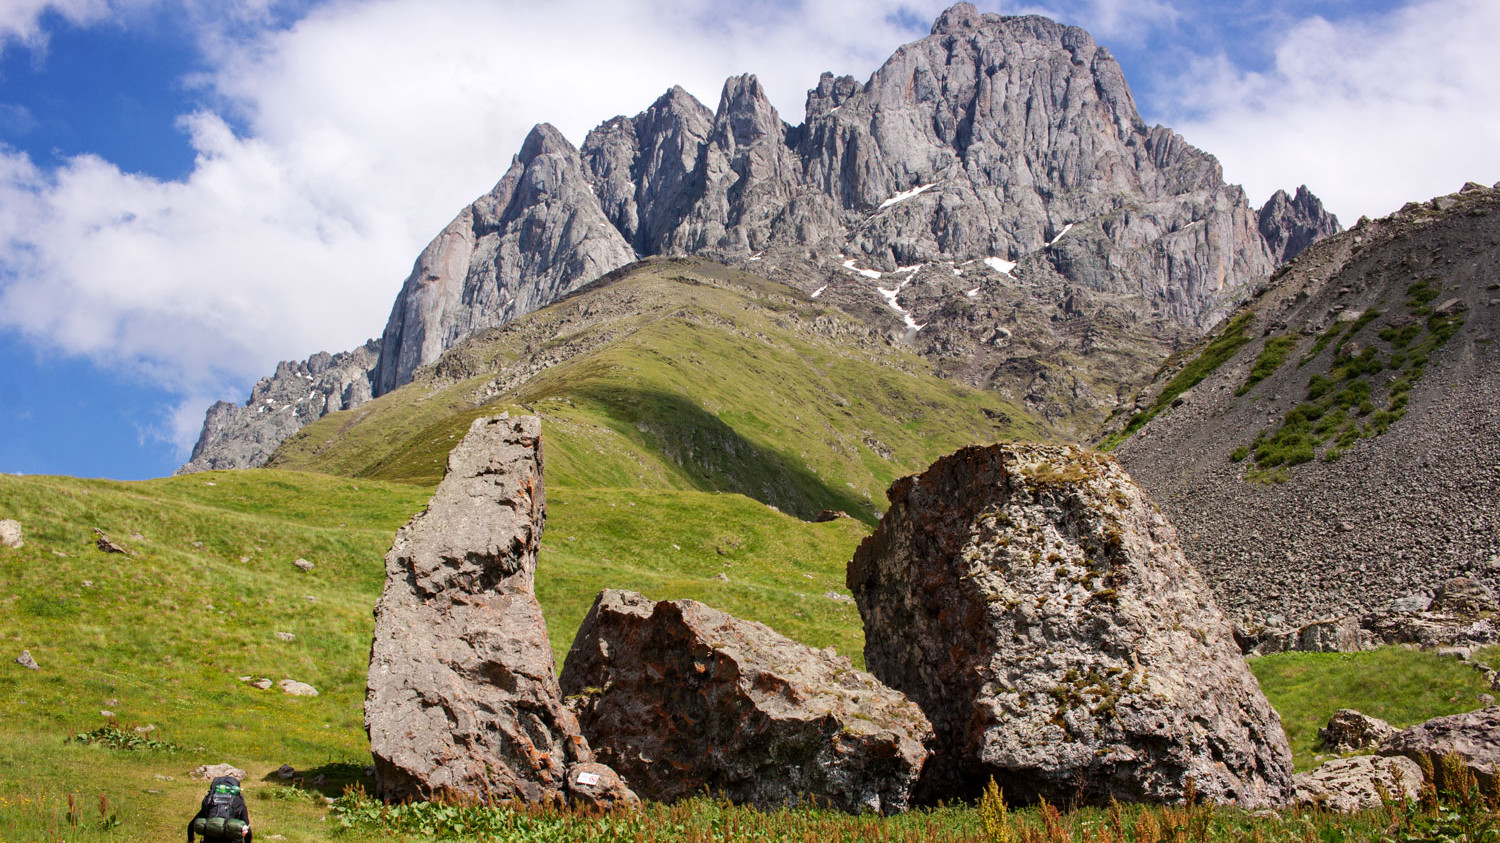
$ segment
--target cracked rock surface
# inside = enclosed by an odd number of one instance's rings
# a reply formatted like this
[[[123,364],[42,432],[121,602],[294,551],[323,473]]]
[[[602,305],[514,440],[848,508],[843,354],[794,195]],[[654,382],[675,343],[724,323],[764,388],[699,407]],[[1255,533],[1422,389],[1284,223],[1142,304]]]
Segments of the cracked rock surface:
[[[911,789],[927,758],[931,728],[918,706],[831,651],[815,649],[788,639],[763,624],[741,620],[692,600],[656,602],[632,591],[602,591],[578,632],[560,681],[600,759],[613,765],[641,795],[655,800],[672,801],[706,792],[763,808],[814,804],[850,811],[900,812],[908,807]]]
[[[614,782],[588,767],[589,790],[570,794],[569,769],[595,761],[573,715],[562,704],[542,611],[534,593],[534,577],[545,514],[540,419],[502,416],[476,419],[462,441],[449,455],[446,475],[427,506],[400,531],[386,558],[386,585],[378,603],[365,709],[379,796],[390,801],[443,794],[537,804],[575,798],[593,804],[635,800],[627,789],[595,794],[600,782]]]
[[[1178,801],[1185,797],[1189,778],[1202,798],[1251,806],[1282,805],[1290,794],[1292,759],[1279,718],[1264,697],[1201,576],[1185,562],[1172,526],[1112,458],[1070,445],[969,446],[937,461],[926,472],[898,480],[887,493],[892,506],[849,565],[848,580],[865,624],[867,665],[875,676],[916,700],[933,723],[937,741],[918,795],[931,800],[973,795],[993,776],[1010,799]]]

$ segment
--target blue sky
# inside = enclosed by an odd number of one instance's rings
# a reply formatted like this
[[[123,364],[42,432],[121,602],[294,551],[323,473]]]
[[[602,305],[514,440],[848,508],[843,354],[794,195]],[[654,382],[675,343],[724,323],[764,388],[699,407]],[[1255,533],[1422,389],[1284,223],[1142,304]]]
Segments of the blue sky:
[[[823,69],[866,78],[897,45],[922,36],[947,2],[884,0],[759,0],[731,5],[707,0],[170,0],[5,0],[0,5],[0,471],[136,478],[165,475],[185,459],[208,404],[219,398],[240,402],[278,360],[349,348],[380,332],[393,297],[418,251],[460,208],[494,184],[532,123],[549,120],[575,141],[612,114],[637,112],[673,83],[713,105],[726,75],[759,73],[784,119],[799,123],[803,96]],[[1257,205],[1275,189],[1307,183],[1347,224],[1475,181],[1500,181],[1500,59],[1488,41],[1500,28],[1500,5],[1488,0],[1054,0],[977,3],[983,11],[1043,13],[1087,29],[1120,58],[1146,121],[1165,123],[1216,156]]]

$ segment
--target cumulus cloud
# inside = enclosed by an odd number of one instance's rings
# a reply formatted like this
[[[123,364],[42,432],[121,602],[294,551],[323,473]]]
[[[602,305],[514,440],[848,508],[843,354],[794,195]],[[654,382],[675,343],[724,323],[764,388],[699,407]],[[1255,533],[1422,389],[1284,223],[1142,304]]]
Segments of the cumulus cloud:
[[[532,123],[551,121],[576,143],[599,121],[642,109],[671,85],[680,84],[713,108],[725,76],[757,72],[785,120],[800,122],[805,91],[824,69],[866,78],[895,47],[920,35],[950,0],[613,0],[11,0],[0,4],[0,49],[45,43],[44,8],[77,25],[138,25],[168,7],[198,39],[208,69],[192,83],[210,109],[180,116],[197,161],[180,182],[126,173],[108,161],[86,155],[46,171],[0,145],[0,327],[25,334],[39,347],[79,355],[168,387],[183,399],[162,421],[179,446],[191,443],[205,403],[216,397],[237,399],[278,360],[349,348],[380,332],[395,292],[420,248],[461,208],[499,179]],[[1311,20],[1282,30],[1273,67],[1249,74],[1222,56],[1205,57],[1151,110],[1224,161],[1227,175],[1261,197],[1304,180],[1343,216],[1390,210],[1437,174],[1454,188],[1466,178],[1497,178],[1477,151],[1496,147],[1494,85],[1500,66],[1484,38],[1500,29],[1500,9],[1485,0],[1430,0],[1364,25]],[[1175,0],[1024,0],[998,5],[1006,13],[1039,11],[1088,28],[1105,41],[1149,46],[1164,32],[1196,31]]]
[[[902,14],[932,18],[942,3],[842,0],[796,5],[751,3],[728,12],[710,0],[539,3],[484,0],[378,0],[318,4],[287,26],[274,26],[277,3],[247,0],[216,17],[203,12],[213,4],[183,4],[213,65],[197,82],[215,108],[181,117],[197,158],[190,175],[178,182],[131,174],[96,156],[78,157],[45,172],[20,153],[0,148],[0,323],[43,346],[150,379],[185,397],[163,422],[180,445],[191,443],[203,406],[214,397],[241,398],[248,384],[280,360],[351,347],[380,332],[395,292],[419,249],[461,208],[499,179],[531,124],[550,120],[578,143],[589,128],[616,113],[635,113],[678,82],[713,107],[725,76],[755,70],[792,123],[800,120],[804,92],[823,68],[863,75],[913,33],[900,23]],[[106,17],[123,26],[148,0],[50,3],[78,22]],[[11,39],[35,36],[38,5],[2,19]]]
[[[1500,178],[1500,110],[1500,53],[1493,49],[1493,34],[1500,31],[1500,5],[1487,0],[1426,0],[1375,18],[1333,22],[1317,17],[1302,20],[1276,37],[1273,65],[1262,72],[1245,72],[1220,55],[1201,58],[1179,82],[1180,99],[1162,109],[1168,122],[1193,143],[1212,152],[1223,162],[1227,179],[1243,183],[1253,200],[1265,200],[1275,189],[1307,184],[1348,225],[1361,215],[1382,216],[1411,201],[1458,189],[1467,180],[1490,183]]]

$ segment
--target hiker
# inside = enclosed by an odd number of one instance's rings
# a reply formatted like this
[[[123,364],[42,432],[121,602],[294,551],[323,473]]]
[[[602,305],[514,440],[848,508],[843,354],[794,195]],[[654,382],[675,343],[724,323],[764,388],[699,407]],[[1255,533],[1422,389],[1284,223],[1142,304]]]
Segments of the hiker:
[[[221,776],[213,779],[199,811],[189,824],[187,835],[188,843],[193,843],[195,834],[199,835],[207,843],[253,843],[247,809],[238,780],[231,776]]]

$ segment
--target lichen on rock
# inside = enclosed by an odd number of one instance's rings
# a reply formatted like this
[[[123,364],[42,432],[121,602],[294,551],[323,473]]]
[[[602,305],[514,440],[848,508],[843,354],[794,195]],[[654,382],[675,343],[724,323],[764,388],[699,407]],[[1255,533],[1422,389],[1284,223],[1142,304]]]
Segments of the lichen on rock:
[[[992,776],[1010,799],[1180,801],[1190,796],[1251,806],[1282,805],[1290,792],[1291,757],[1279,718],[1260,691],[1204,581],[1184,560],[1173,527],[1111,458],[1069,445],[970,446],[941,459],[924,473],[898,480],[887,493],[892,506],[849,565],[848,581],[866,625],[866,663],[877,678],[917,700],[933,724],[938,740],[919,792],[928,799],[973,796]]]

